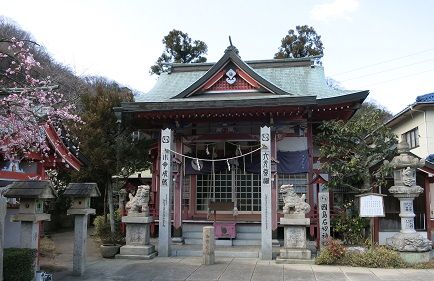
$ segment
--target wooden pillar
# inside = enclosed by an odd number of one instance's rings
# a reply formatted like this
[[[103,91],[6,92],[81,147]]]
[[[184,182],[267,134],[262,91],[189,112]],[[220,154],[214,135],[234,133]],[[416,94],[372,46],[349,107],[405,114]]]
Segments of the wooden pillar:
[[[308,155],[308,179],[307,194],[308,202],[312,207],[314,206],[313,201],[314,203],[313,196],[313,189],[312,191],[313,184],[309,184],[313,182],[313,156],[314,158],[313,151],[313,135],[312,124],[308,122],[307,127],[307,135]],[[311,208],[309,215],[311,218],[314,208]]]
[[[174,208],[173,212],[174,220],[174,236],[178,237],[181,236],[182,218],[182,187],[183,183],[182,172],[181,167],[180,170],[176,178],[176,180],[174,184]],[[176,142],[175,146],[176,148],[176,152],[183,154],[182,153],[182,142],[181,138],[176,138]]]
[[[272,200],[271,204],[272,208],[272,231],[276,233],[278,225],[278,188],[277,169],[275,173],[276,174],[272,174],[272,179],[275,179],[270,183],[272,184],[271,188],[272,194]],[[272,141],[271,148],[271,152],[275,160],[276,159],[277,161],[277,143],[276,145],[277,140],[277,136],[278,135],[274,134],[273,143]],[[277,237],[273,237],[276,238],[277,240]]]
[[[261,167],[261,258],[264,260],[272,260],[272,223],[271,198],[272,196],[271,189],[271,138],[270,127],[266,126],[262,126],[260,131],[261,131],[260,137],[261,141],[261,161],[260,159]]]
[[[425,221],[427,233],[427,239],[431,240],[432,236],[431,223],[431,215],[430,196],[430,188],[429,175],[427,174],[425,174],[424,179],[424,185],[425,193],[424,191],[425,201]]]
[[[169,128],[162,130],[161,135],[160,172],[159,208],[159,232],[158,255],[162,257],[169,257],[171,254],[171,208],[173,176],[172,171],[172,153],[168,150],[173,150],[173,133]]]
[[[194,218],[193,217],[196,212],[196,197],[197,191],[196,182],[197,176],[195,175],[191,175],[190,182],[190,193],[189,204],[188,213],[190,218]]]

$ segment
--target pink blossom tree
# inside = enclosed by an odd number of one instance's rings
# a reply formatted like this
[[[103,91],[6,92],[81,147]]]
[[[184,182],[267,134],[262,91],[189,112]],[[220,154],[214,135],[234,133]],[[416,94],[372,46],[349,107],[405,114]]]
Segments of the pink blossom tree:
[[[28,41],[24,42],[13,38],[9,39],[0,39],[0,61],[0,152],[7,160],[18,160],[30,152],[39,152],[47,155],[49,148],[45,138],[44,126],[52,126],[59,131],[61,127],[82,122],[79,116],[74,113],[75,105],[67,101],[62,93],[56,90],[56,86],[52,84],[49,77],[45,78],[39,78],[38,71],[41,67],[34,57],[27,45],[33,43]]]

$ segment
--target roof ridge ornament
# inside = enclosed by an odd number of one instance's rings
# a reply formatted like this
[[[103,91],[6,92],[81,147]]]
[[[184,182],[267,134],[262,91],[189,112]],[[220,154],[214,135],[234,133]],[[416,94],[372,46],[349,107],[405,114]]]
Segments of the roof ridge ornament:
[[[239,55],[239,51],[232,43],[231,36],[229,36],[229,41],[230,45],[226,48],[225,53],[231,52],[235,52],[238,56]]]

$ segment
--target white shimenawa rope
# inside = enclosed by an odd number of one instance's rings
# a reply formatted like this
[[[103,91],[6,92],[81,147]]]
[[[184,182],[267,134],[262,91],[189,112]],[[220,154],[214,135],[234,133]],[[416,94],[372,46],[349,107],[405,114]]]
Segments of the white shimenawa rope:
[[[232,157],[227,158],[215,159],[208,159],[195,157],[179,153],[170,149],[166,149],[166,152],[170,152],[185,158],[188,158],[197,161],[207,161],[211,162],[226,161],[235,159],[243,157],[247,155],[252,154],[262,149],[262,146],[258,148],[247,153]]]

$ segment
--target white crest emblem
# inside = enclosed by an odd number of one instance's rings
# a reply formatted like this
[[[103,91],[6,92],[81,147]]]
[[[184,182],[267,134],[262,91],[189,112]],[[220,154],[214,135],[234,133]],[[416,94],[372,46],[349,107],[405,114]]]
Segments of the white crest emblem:
[[[236,73],[233,69],[229,69],[226,73],[226,76],[229,78],[226,78],[227,83],[231,84],[231,85],[235,83],[236,81],[236,77],[235,79]]]

